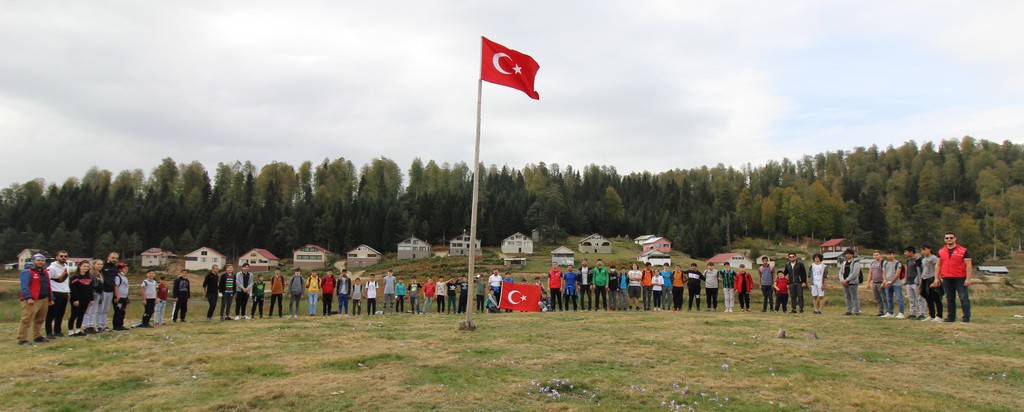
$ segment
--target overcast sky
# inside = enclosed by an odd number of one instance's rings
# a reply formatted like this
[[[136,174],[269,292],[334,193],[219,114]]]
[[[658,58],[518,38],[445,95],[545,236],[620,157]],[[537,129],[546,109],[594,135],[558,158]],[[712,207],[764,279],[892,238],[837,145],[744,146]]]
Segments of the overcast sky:
[[[414,157],[441,162],[471,162],[481,35],[531,56],[541,65],[536,81],[539,102],[516,90],[484,83],[481,162],[516,167],[541,161],[579,167],[592,163],[614,165],[620,172],[665,170],[723,163],[736,166],[859,146],[935,141],[967,135],[998,141],[1024,141],[1024,1],[383,1],[166,1],[1,1],[0,21],[0,187],[39,177],[58,184],[94,165],[115,171],[139,167],[148,173],[165,156],[180,162],[201,161],[212,171],[217,163],[250,160],[259,166],[275,160],[297,164],[344,156],[359,166],[378,156],[390,157],[405,170]]]

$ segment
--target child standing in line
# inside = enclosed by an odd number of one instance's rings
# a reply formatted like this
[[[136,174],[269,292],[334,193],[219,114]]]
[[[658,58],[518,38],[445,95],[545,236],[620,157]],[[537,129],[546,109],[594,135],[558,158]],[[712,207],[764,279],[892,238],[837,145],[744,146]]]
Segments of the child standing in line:
[[[363,295],[364,286],[361,278],[356,278],[354,282],[353,282],[351,299],[352,303],[352,315],[357,316],[361,315],[361,302]]]
[[[250,318],[254,318],[257,311],[257,305],[259,312],[259,317],[263,319],[266,281],[265,282],[262,274],[256,276],[257,277],[253,287],[253,306],[251,311]]]
[[[753,288],[753,281],[751,276],[745,269],[745,264],[739,264],[740,272],[736,277],[734,285],[737,292],[741,310],[741,312],[750,312],[750,293]]]
[[[722,269],[719,273],[722,283],[722,288],[724,289],[725,307],[725,312],[733,312],[736,297],[735,294],[735,282],[736,272],[732,270],[729,262],[725,262]]]
[[[293,275],[288,281],[289,307],[289,317],[294,318],[298,316],[300,308],[300,304],[302,295],[305,290],[304,282],[302,275],[301,269],[295,267]]]
[[[376,315],[376,304],[377,290],[379,286],[375,279],[375,275],[371,274],[370,279],[366,282],[365,287],[365,292],[367,300],[367,312],[368,316]]]
[[[141,284],[141,292],[143,300],[145,302],[141,328],[152,328],[151,322],[154,312],[156,302],[157,284],[155,277],[155,271],[149,270],[146,274],[146,279],[143,280]]]
[[[422,307],[420,311],[421,314],[429,313],[432,307],[433,301],[435,297],[436,293],[436,286],[433,282],[433,278],[427,276],[423,285],[424,301]]]
[[[127,309],[130,303],[129,294],[129,281],[127,277],[128,268],[125,263],[118,263],[118,273],[114,276],[113,283],[114,287],[113,302],[114,309],[113,324],[113,330],[118,331],[125,331],[129,329],[124,326],[125,317]]]
[[[775,281],[774,288],[776,296],[775,311],[778,312],[781,306],[782,313],[787,312],[788,294],[788,289],[789,283],[784,271],[777,271],[777,277]]]
[[[447,296],[448,304],[447,313],[452,314],[457,313],[457,305],[456,307],[458,284],[458,278],[451,278],[446,282],[447,290]]]
[[[406,285],[402,279],[398,278],[395,285],[396,305],[396,313],[404,313],[404,305],[406,294],[407,294]]]
[[[421,313],[418,304],[419,299],[418,298],[420,291],[421,286],[417,281],[416,277],[414,274],[407,286],[407,293],[409,300],[411,312],[412,314],[416,314]]]
[[[338,313],[346,317],[349,313],[349,301],[351,294],[352,280],[348,277],[348,273],[347,269],[342,269],[341,274],[336,285],[338,300]]]
[[[309,316],[315,316],[317,307],[317,301],[318,301],[321,284],[321,279],[317,272],[318,271],[312,271],[306,283],[306,286],[308,295],[308,308]]]
[[[168,297],[168,289],[166,285],[166,276],[161,274],[157,287],[157,299],[154,311],[154,326],[165,326],[164,316],[165,312],[165,309]]]
[[[445,307],[447,291],[447,285],[443,278],[440,275],[435,285],[436,301],[436,314],[445,314]]]
[[[707,299],[706,298],[707,311],[711,312],[712,310],[717,312],[718,295],[719,281],[720,273],[714,269],[714,263],[708,262],[707,267],[703,274],[705,290]]]
[[[653,308],[654,311],[661,311],[662,295],[663,290],[664,286],[664,277],[660,273],[653,276],[652,279],[653,301],[654,301]]]
[[[333,311],[333,305],[336,282],[336,278],[334,277],[333,270],[328,270],[325,276],[321,280],[321,286],[323,297],[321,300],[323,316],[330,316]]]

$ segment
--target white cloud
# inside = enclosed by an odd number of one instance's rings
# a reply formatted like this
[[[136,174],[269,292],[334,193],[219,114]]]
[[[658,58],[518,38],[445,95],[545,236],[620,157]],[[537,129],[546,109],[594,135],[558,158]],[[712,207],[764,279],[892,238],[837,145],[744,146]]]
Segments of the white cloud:
[[[1016,3],[935,7],[928,3],[855,3],[647,2],[639,5],[616,2],[548,2],[541,8],[525,8],[518,2],[379,2],[356,4],[312,1],[294,4],[260,3],[74,3],[57,5],[35,2],[8,5],[0,21],[0,144],[19,153],[40,146],[76,154],[82,160],[33,169],[28,158],[17,157],[0,170],[0,186],[41,176],[53,182],[80,175],[89,167],[150,169],[167,155],[181,162],[200,160],[211,169],[218,161],[250,160],[259,165],[275,160],[293,163],[342,156],[360,164],[382,155],[395,159],[404,169],[414,157],[451,163],[471,161],[480,34],[534,56],[542,66],[536,82],[542,101],[533,101],[517,91],[485,83],[482,162],[517,167],[540,161],[564,165],[609,164],[623,172],[751,162],[892,140],[954,137],[945,133],[1020,137],[1019,107],[984,98],[1019,101],[1024,63],[1011,34],[1020,32],[1010,16],[1020,15]],[[932,58],[956,63],[933,75],[938,83],[950,75],[964,78],[996,72],[984,88],[962,80],[955,93],[972,93],[972,101],[954,100],[955,92],[938,93],[925,82],[879,84],[872,74],[918,70],[911,62],[897,59],[868,62],[873,70],[843,72],[841,81],[823,74],[806,82],[791,76],[822,50],[865,56],[858,39],[919,45]],[[908,97],[916,100],[894,114],[889,109]],[[824,136],[842,140],[842,144],[823,142]],[[928,30],[930,24],[946,26],[949,30]]]

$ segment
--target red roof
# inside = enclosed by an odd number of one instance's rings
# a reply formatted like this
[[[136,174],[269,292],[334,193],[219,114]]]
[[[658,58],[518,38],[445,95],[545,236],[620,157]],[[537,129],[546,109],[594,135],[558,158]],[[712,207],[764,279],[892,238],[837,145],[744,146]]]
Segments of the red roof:
[[[737,256],[743,256],[738,253],[719,253],[707,261],[710,263],[724,263],[729,261],[732,257]]]
[[[326,253],[330,253],[329,251],[322,247],[314,244],[308,244],[303,247],[311,247],[321,252]]]
[[[254,250],[259,254],[270,260],[281,260],[266,249],[257,248],[252,249]]]
[[[844,240],[845,242],[845,238],[834,238],[836,239],[831,239],[825,242],[820,245],[822,247],[832,247],[840,245]]]

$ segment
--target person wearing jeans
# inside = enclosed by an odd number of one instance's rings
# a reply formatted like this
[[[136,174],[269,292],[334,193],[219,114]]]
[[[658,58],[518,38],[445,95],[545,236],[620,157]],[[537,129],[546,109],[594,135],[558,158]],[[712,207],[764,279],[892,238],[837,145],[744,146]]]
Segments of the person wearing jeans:
[[[928,321],[943,321],[942,287],[935,280],[939,259],[933,254],[931,246],[926,244],[921,246],[921,280],[920,284],[921,292],[926,301],[928,310],[928,317],[923,320]]]
[[[221,320],[231,320],[231,311],[235,288],[235,273],[233,273],[233,265],[230,264],[226,266],[226,271],[220,278],[218,288],[222,298],[221,305],[220,314]]]
[[[342,315],[348,315],[349,311],[349,298],[351,294],[352,284],[352,279],[348,277],[348,273],[347,269],[342,269],[341,275],[338,279],[337,285],[338,307],[338,313]]]
[[[884,263],[884,281],[883,286],[885,287],[887,310],[887,316],[891,316],[900,319],[904,319],[904,298],[902,292],[902,285],[899,276],[903,268],[902,264],[896,260],[894,250],[887,252],[887,259]],[[898,307],[894,304],[897,298],[899,302],[898,306],[899,312],[893,311]]]
[[[945,322],[955,322],[957,313],[957,296],[959,298],[963,313],[962,322],[969,323],[971,318],[971,307],[968,288],[971,284],[971,279],[973,275],[972,259],[969,251],[964,247],[956,243],[956,235],[952,232],[947,232],[944,237],[946,247],[941,248],[938,254],[939,260],[935,283],[941,283],[946,296],[947,317]]]
[[[288,281],[287,292],[289,296],[289,317],[295,318],[294,317],[298,316],[300,308],[301,299],[306,290],[302,274],[301,269],[295,268],[293,275]]]
[[[767,257],[762,257],[762,263],[758,269],[760,277],[760,284],[763,297],[762,313],[770,310],[774,311],[774,303],[773,282],[774,282],[771,265],[770,265]]]
[[[797,306],[799,306],[799,312],[803,314],[804,308],[804,300],[803,291],[807,284],[807,272],[804,263],[797,260],[797,255],[794,253],[788,253],[788,262],[785,267],[784,271],[788,278],[789,290],[789,297],[791,304],[791,313],[797,313]]]
[[[845,316],[860,315],[860,305],[858,293],[858,287],[860,282],[861,268],[860,263],[855,260],[855,252],[851,249],[847,249],[844,254],[846,260],[841,265],[839,272],[839,276],[840,282],[843,286],[844,297],[846,306]]]
[[[316,271],[312,271],[306,282],[306,288],[309,307],[308,305],[309,316],[315,316],[317,307],[317,301],[318,301],[321,284],[321,280]]]

